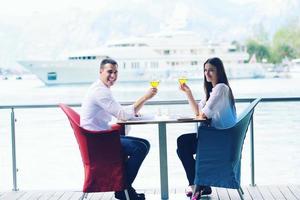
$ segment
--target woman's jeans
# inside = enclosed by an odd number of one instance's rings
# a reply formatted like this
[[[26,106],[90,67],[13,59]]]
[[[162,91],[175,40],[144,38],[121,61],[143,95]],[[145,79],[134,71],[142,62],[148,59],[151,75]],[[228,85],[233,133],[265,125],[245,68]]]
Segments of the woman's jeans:
[[[121,144],[123,148],[123,153],[129,158],[126,162],[127,182],[127,183],[130,188],[132,184],[144,159],[148,153],[150,148],[150,144],[147,140],[139,138],[129,136],[125,136],[121,135]]]
[[[177,140],[177,153],[182,163],[185,170],[189,185],[193,185],[194,184],[195,172],[195,163],[194,154],[196,154],[197,144],[197,140],[196,133],[187,133],[189,134],[184,134],[178,137]]]

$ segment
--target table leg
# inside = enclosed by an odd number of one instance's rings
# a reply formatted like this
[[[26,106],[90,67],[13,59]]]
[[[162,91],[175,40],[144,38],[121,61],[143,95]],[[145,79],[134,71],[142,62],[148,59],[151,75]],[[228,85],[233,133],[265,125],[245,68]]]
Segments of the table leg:
[[[168,186],[168,173],[167,154],[167,150],[166,131],[166,123],[162,122],[161,121],[158,125],[159,131],[159,146],[160,164],[160,168],[161,194],[161,199],[163,200],[167,200],[169,199]]]

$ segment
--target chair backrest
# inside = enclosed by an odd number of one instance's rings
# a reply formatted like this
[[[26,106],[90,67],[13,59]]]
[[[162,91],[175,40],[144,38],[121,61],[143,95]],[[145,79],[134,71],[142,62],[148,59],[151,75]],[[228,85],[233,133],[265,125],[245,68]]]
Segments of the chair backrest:
[[[59,106],[64,112],[67,116],[69,120],[78,144],[80,150],[82,161],[84,166],[85,174],[85,179],[83,189],[84,192],[96,192],[115,191],[119,191],[123,190],[126,184],[125,178],[124,167],[124,159],[121,146],[120,139],[120,135],[118,130],[98,131],[90,131],[80,127],[80,116],[73,109],[68,106],[64,104],[59,104]]]
[[[70,121],[71,122],[75,125],[79,127],[80,125],[80,117],[78,113],[68,106],[64,104],[59,104],[59,106],[64,112],[66,114]]]
[[[81,156],[83,163],[89,163],[89,159],[87,155],[87,148],[85,144],[83,143],[86,143],[85,139],[82,135],[82,132],[86,132],[80,127],[80,116],[78,113],[68,106],[64,104],[59,104],[59,106],[64,112],[68,118],[71,126],[73,130],[80,150]]]
[[[251,102],[249,106],[239,115],[237,122],[234,126],[226,129],[219,129],[208,127],[199,127],[197,152],[196,165],[197,166],[195,182],[200,185],[209,185],[218,187],[235,188],[240,188],[240,173],[241,155],[245,137],[252,117],[254,112],[255,107],[261,99],[259,98]]]
[[[237,120],[237,122],[238,124],[240,120],[241,121],[248,113],[252,112],[253,115],[253,112],[256,106],[261,100],[261,98],[257,98],[253,100],[250,104],[239,116]]]
[[[258,98],[253,101],[250,104],[239,116],[237,120],[237,122],[234,127],[230,128],[233,133],[237,133],[236,136],[238,137],[236,137],[238,141],[236,141],[236,147],[238,148],[237,152],[239,157],[241,156],[242,149],[244,141],[249,125],[254,113],[254,110],[256,106],[261,100],[261,98]]]

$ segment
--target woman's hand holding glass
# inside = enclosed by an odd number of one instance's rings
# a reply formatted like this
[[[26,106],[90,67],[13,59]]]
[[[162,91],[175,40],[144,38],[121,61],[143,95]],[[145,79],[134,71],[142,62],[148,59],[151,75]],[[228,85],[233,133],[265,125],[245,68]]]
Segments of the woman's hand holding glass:
[[[178,80],[181,85],[186,83],[187,81],[187,77],[183,76],[181,76],[181,78],[180,76]]]
[[[180,90],[186,93],[190,93],[191,91],[191,90],[186,83],[182,83],[184,84],[180,84],[179,87]]]

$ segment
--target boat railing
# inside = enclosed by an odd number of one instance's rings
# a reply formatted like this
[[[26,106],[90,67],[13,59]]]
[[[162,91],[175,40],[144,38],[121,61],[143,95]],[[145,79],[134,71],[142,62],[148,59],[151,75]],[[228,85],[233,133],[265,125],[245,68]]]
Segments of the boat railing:
[[[32,105],[0,105],[0,110],[10,110],[10,115],[11,137],[12,163],[13,191],[18,191],[17,178],[17,167],[16,144],[16,136],[15,138],[16,133],[15,124],[16,120],[15,115],[15,111],[18,109],[32,109],[41,108],[39,109],[46,108],[57,108],[59,104],[47,104],[39,105],[36,104]],[[250,148],[251,178],[251,186],[255,186],[255,168],[254,145],[254,115],[250,123]],[[145,104],[148,105],[152,105],[156,106],[167,105],[183,105],[189,103],[185,100],[173,100],[169,101],[150,101]],[[262,98],[261,102],[300,102],[300,97],[280,97],[276,98]],[[248,103],[252,102],[255,98],[239,98],[235,99],[236,103]],[[74,107],[79,107],[82,105],[78,103],[68,104],[69,106]],[[134,102],[121,102],[122,105],[129,105]]]

